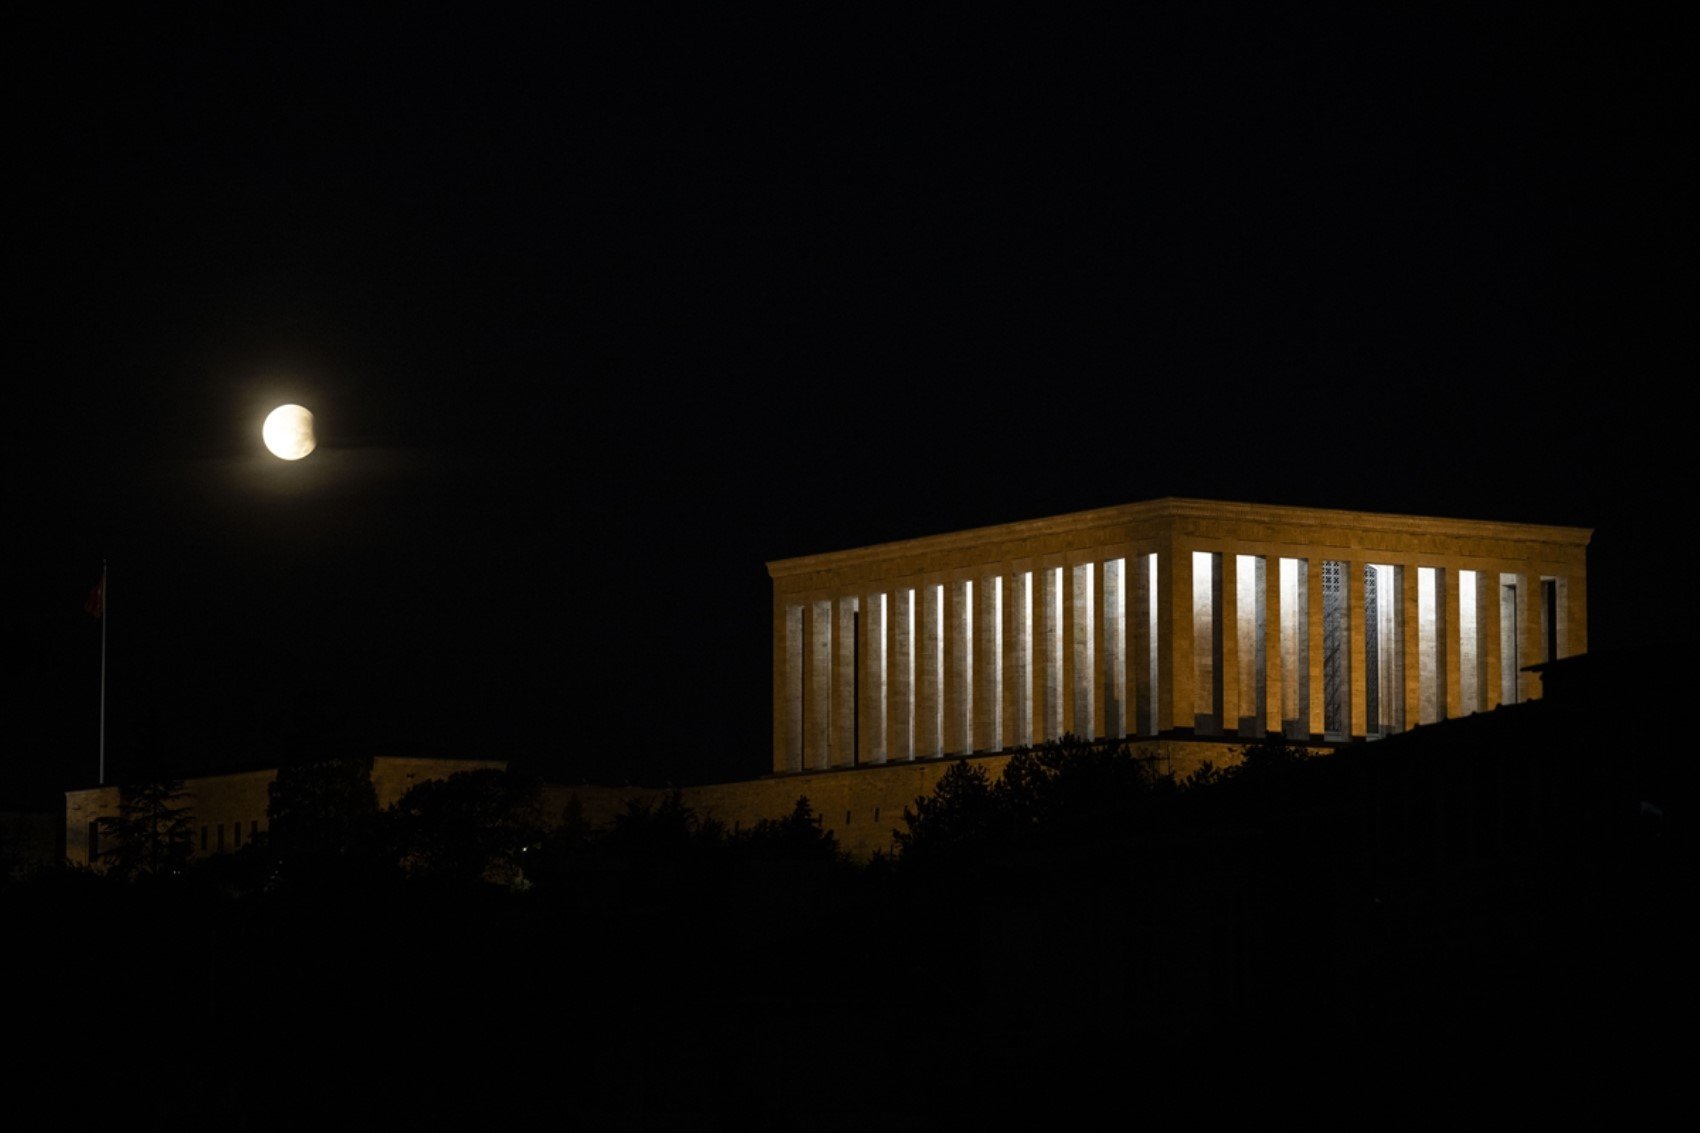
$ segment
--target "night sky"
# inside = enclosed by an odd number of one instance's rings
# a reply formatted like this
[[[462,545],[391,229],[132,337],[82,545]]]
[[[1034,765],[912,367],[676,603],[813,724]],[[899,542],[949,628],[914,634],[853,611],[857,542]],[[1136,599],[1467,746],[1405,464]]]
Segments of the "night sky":
[[[1668,581],[1668,522],[1690,523],[1682,486],[1690,482],[1696,100],[1683,36],[1616,7],[1396,13],[1159,5],[1114,21],[1051,14],[995,25],[966,8],[938,20],[860,12],[633,14],[599,22],[417,5],[385,11],[247,5],[18,15],[8,70],[11,292],[4,494],[8,687],[0,789],[19,797],[94,780],[100,631],[82,604],[110,559],[109,757],[117,775],[151,757],[193,772],[270,764],[308,752],[502,757],[567,780],[702,781],[762,773],[769,765],[769,559],[1171,495],[1592,526],[1592,644],[1623,648],[1678,631],[1642,601]],[[318,415],[319,452],[286,466],[259,447],[259,421],[284,400]]]

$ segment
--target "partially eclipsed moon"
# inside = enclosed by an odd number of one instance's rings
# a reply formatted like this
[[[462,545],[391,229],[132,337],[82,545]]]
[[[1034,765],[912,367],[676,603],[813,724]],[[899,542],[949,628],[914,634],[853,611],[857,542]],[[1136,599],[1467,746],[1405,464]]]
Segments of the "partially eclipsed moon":
[[[293,404],[285,404],[274,409],[265,420],[262,430],[263,441],[271,453],[284,460],[298,460],[310,454],[316,446],[313,414],[303,407]]]

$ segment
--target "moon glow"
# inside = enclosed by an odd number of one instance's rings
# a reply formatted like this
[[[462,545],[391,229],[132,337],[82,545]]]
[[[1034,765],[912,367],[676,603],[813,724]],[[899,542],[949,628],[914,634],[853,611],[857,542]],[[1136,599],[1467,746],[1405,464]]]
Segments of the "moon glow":
[[[262,438],[268,450],[281,459],[291,461],[302,459],[315,450],[316,443],[313,414],[303,407],[292,403],[275,408],[267,417],[262,428]]]

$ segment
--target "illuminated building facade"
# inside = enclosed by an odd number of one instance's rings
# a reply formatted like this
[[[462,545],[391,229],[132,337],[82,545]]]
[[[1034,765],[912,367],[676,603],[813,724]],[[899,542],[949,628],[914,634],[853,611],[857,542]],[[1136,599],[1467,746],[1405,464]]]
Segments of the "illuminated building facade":
[[[1526,666],[1586,651],[1586,529],[1180,499],[1153,501],[773,562],[773,769],[781,774],[911,762],[936,757],[1005,751],[1064,735],[1129,739],[1186,747],[1274,735],[1317,745],[1376,737],[1537,697],[1541,682]]]
[[[772,562],[772,777],[683,788],[683,802],[733,828],[783,816],[804,795],[843,848],[858,857],[889,850],[905,807],[931,792],[957,757],[971,756],[994,776],[1014,749],[1065,735],[1131,740],[1181,775],[1205,760],[1231,762],[1244,742],[1274,733],[1314,748],[1378,737],[1540,696],[1541,680],[1528,666],[1586,652],[1586,529],[1175,499],[1166,499]],[[263,831],[270,771],[190,781],[201,853],[229,852]],[[91,861],[100,819],[117,813],[118,790],[108,787],[67,793],[66,852],[73,862]],[[665,792],[645,788],[554,787],[547,810],[559,815],[570,799],[594,825],[606,825],[633,800],[657,801]],[[383,806],[416,780],[490,764],[398,761],[378,758],[372,774]]]

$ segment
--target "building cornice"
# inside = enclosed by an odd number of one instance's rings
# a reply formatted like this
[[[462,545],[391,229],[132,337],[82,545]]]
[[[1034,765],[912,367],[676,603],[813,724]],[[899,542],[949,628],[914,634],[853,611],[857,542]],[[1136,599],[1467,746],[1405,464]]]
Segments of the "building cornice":
[[[1264,524],[1296,530],[1311,529],[1348,530],[1365,534],[1415,534],[1463,539],[1505,539],[1570,548],[1587,547],[1593,531],[1587,528],[1217,501],[1173,497],[1135,503],[771,561],[766,564],[772,579],[880,562],[909,556],[947,553],[995,542],[1007,543],[1106,528],[1105,542],[1116,542],[1116,529],[1173,522]]]

